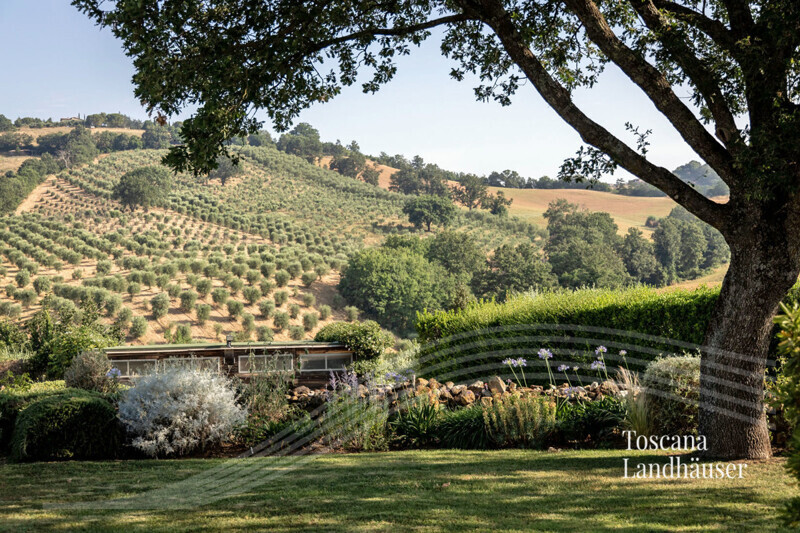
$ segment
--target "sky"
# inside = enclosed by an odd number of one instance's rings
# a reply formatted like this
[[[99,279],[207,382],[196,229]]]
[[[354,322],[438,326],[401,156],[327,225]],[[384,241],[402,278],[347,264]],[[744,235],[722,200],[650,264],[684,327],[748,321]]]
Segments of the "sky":
[[[555,176],[562,161],[574,154],[581,144],[580,137],[553,112],[529,84],[520,88],[510,107],[476,101],[470,81],[456,82],[448,76],[453,63],[441,55],[435,34],[409,56],[400,59],[396,78],[374,95],[363,94],[359,86],[348,87],[337,99],[306,109],[296,121],[309,122],[319,130],[324,141],[358,142],[363,153],[418,155],[449,170],[487,174],[495,170],[513,169],[528,177]],[[131,78],[135,69],[110,31],[98,28],[65,0],[0,0],[0,91],[0,112],[12,119],[22,116],[57,118],[101,112],[120,112],[141,120],[148,116],[135,97]],[[618,71],[610,68],[595,88],[575,93],[576,102],[593,118],[633,145],[633,136],[624,130],[627,121],[644,130],[653,129],[649,156],[655,163],[672,169],[697,157],[641,92]],[[610,181],[629,174],[618,172]],[[264,126],[273,131],[271,122]]]

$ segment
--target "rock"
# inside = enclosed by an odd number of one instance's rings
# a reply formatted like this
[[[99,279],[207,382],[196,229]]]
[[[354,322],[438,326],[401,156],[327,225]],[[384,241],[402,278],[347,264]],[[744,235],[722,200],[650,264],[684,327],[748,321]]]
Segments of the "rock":
[[[619,393],[619,387],[614,382],[610,380],[605,380],[599,387],[600,392],[606,395],[615,395]]]
[[[431,379],[430,379],[428,384],[429,388],[433,389],[437,389],[441,388],[441,384],[435,379],[433,378]]]
[[[510,382],[507,387],[508,387],[509,390],[513,392],[514,391],[518,388],[518,385],[516,383],[512,382]]]
[[[446,383],[445,381],[445,387],[449,389],[453,387],[454,385],[455,384],[451,381],[447,381]]]
[[[445,389],[440,389],[439,392],[439,398],[442,402],[443,401],[453,400],[453,397],[449,390]]]
[[[493,403],[493,398],[491,397],[482,397],[481,400],[481,405],[484,407],[491,407]]]
[[[476,396],[471,390],[465,389],[460,393],[456,399],[457,403],[463,406],[468,406],[475,402]]]
[[[292,390],[294,396],[304,396],[309,395],[312,391],[308,387],[304,386],[299,386]]]
[[[482,392],[484,388],[484,384],[482,381],[478,380],[468,386],[468,389],[474,393],[474,394],[478,395]]]
[[[429,382],[429,381],[423,378],[417,378],[416,388],[423,387],[427,387]]]
[[[464,385],[456,385],[450,388],[450,393],[454,396],[461,394],[464,391],[468,388]]]
[[[497,376],[493,376],[488,383],[489,388],[492,393],[497,393],[501,394],[506,392],[506,384]]]
[[[493,393],[488,388],[484,388],[481,392],[479,396],[484,397],[492,397],[493,395]]]
[[[359,397],[363,398],[369,395],[369,390],[365,385],[361,384],[359,384],[357,390]]]

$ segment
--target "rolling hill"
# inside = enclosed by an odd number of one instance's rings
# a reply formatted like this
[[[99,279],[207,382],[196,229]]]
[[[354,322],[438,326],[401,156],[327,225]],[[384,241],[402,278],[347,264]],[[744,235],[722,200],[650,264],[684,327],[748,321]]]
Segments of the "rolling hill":
[[[382,241],[386,235],[410,232],[412,228],[401,213],[404,197],[315,166],[271,148],[241,148],[243,172],[223,186],[216,181],[204,183],[188,175],[177,175],[167,206],[159,209],[127,211],[112,198],[112,187],[123,173],[141,166],[157,164],[164,152],[149,149],[101,155],[92,164],[60,172],[37,187],[13,214],[0,218],[0,281],[6,289],[0,293],[0,314],[25,319],[37,310],[47,290],[36,296],[31,282],[37,278],[48,279],[59,306],[91,298],[110,322],[127,313],[148,319],[148,330],[139,337],[128,336],[128,343],[161,343],[178,324],[190,327],[192,340],[215,341],[230,333],[253,339],[265,328],[278,341],[300,333],[310,339],[319,328],[332,321],[348,319],[336,290],[340,269],[355,250]],[[507,242],[514,243],[537,238],[541,231],[531,224],[513,219],[502,220],[488,215],[462,213],[453,224],[488,250]],[[154,318],[150,301],[160,293],[169,293],[169,310],[164,317]],[[181,308],[181,298],[198,292],[194,304],[211,306],[208,319],[202,321],[196,308]],[[213,294],[223,290],[243,308],[232,317],[227,304]],[[275,310],[262,313],[261,303],[274,302]],[[292,272],[289,281],[277,279],[281,271]]]
[[[653,231],[644,224],[649,216],[664,217],[677,205],[671,198],[665,196],[653,197],[628,196],[589,189],[527,189],[488,187],[492,194],[502,191],[506,196],[514,201],[509,208],[509,213],[540,226],[547,225],[543,215],[552,201],[559,199],[564,199],[571,203],[577,204],[590,211],[608,212],[618,225],[620,234],[625,234],[630,227],[637,227],[648,235]],[[385,165],[372,163],[380,172],[379,187],[389,190],[391,175],[398,170]],[[688,170],[680,177],[689,179],[693,176],[706,176],[707,172],[704,167],[697,167],[697,165],[685,165],[686,169],[693,169],[691,174]],[[712,198],[722,204],[728,200],[726,196]],[[321,165],[328,166],[331,157],[322,158]],[[712,176],[701,184],[716,184]]]

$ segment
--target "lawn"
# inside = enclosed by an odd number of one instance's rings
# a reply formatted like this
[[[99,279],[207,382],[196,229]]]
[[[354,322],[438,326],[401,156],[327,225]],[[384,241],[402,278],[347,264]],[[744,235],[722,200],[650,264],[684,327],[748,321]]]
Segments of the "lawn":
[[[314,456],[282,477],[269,477],[266,468],[292,459],[238,459],[234,475],[229,463],[222,459],[107,462],[78,462],[0,465],[0,528],[5,531],[76,530],[107,531],[122,529],[133,531],[263,530],[278,531],[582,531],[779,531],[778,508],[796,491],[780,460],[750,464],[744,479],[712,480],[624,480],[622,457],[633,457],[632,462],[656,462],[665,458],[625,451],[580,451],[546,452],[511,450],[492,452],[436,451]],[[189,477],[195,487],[204,479],[191,477],[205,472],[209,494],[224,484],[223,471],[236,480],[248,476],[258,481],[242,488],[243,492],[193,509],[173,510],[88,509],[56,510],[45,504],[93,501],[144,493]],[[158,492],[143,498],[155,504],[164,500]],[[185,484],[174,487],[189,494]]]

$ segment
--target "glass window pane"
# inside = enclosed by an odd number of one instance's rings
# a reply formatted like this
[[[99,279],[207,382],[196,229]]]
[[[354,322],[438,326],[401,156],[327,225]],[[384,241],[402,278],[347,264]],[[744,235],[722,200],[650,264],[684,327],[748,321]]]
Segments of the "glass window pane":
[[[304,355],[300,357],[301,371],[324,370],[326,369],[325,360],[325,356],[317,356]]]
[[[155,365],[155,361],[128,361],[129,371],[129,375],[142,375],[146,374],[151,373]]]
[[[340,370],[344,369],[347,365],[351,363],[351,357],[348,355],[342,355],[338,356],[328,356],[327,361],[328,361],[327,368],[331,370]]]

